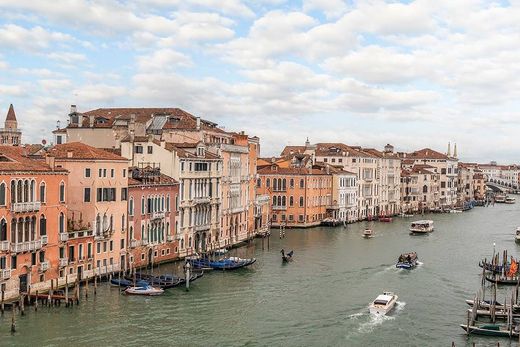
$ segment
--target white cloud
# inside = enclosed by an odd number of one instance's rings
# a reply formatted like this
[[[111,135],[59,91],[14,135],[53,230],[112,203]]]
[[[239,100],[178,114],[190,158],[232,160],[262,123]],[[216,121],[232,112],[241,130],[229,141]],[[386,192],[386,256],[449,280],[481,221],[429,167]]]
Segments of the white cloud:
[[[138,57],[137,61],[139,69],[143,71],[155,71],[160,70],[166,71],[180,66],[185,67],[191,66],[193,64],[190,58],[184,54],[176,51],[172,49],[160,49],[162,50],[157,50],[150,54]]]
[[[80,53],[68,52],[55,52],[45,55],[50,59],[67,64],[73,64],[86,61],[87,59],[85,55]]]
[[[348,9],[346,2],[342,0],[303,0],[303,8],[304,12],[319,11],[323,12],[326,16],[330,18],[334,18],[339,16],[345,13]]]
[[[17,50],[18,49],[33,52],[49,48],[52,43],[57,42],[65,42],[72,41],[72,37],[70,35],[52,31],[49,31],[39,26],[28,29],[24,27],[13,24],[4,24],[0,29],[0,44],[5,50],[5,48]]]
[[[10,96],[18,97],[26,95],[26,91],[24,89],[21,85],[0,85],[0,94]]]

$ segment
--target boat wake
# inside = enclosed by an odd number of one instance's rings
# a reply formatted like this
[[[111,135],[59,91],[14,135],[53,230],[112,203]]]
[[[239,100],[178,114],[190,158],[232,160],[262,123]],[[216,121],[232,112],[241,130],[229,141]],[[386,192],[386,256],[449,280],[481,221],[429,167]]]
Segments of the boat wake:
[[[360,320],[365,317],[369,320],[360,323],[356,333],[367,334],[365,333],[370,333],[376,328],[382,324],[386,321],[390,321],[396,319],[396,317],[404,308],[406,304],[405,302],[397,301],[394,311],[387,315],[377,315],[371,314],[366,310],[346,316],[350,320]]]
[[[361,317],[365,315],[367,313],[363,312],[359,312],[357,313],[351,314],[346,317],[349,319],[356,320]]]

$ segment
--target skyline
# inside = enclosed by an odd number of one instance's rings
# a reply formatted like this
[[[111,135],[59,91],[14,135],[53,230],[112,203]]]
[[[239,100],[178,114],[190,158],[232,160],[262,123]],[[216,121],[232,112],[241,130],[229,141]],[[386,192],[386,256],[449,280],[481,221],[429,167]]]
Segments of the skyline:
[[[505,164],[518,162],[514,148],[520,144],[516,134],[520,128],[517,97],[520,48],[516,45],[520,14],[520,4],[514,1],[489,3],[437,1],[433,4],[426,1],[387,3],[380,1],[346,2],[338,1],[287,1],[267,0],[254,2],[197,0],[180,2],[162,1],[123,3],[116,2],[56,1],[50,4],[43,1],[15,2],[0,0],[0,46],[0,115],[4,118],[12,102],[24,133],[24,142],[39,143],[44,137],[49,141],[58,119],[64,126],[70,104],[76,104],[79,111],[108,107],[140,107],[173,106],[217,123],[229,130],[242,129],[261,138],[262,156],[278,155],[285,145],[302,145],[307,137],[313,142],[340,142],[381,149],[387,142],[406,152],[426,147],[445,152],[449,141],[457,144],[461,160],[487,163],[492,160]]]

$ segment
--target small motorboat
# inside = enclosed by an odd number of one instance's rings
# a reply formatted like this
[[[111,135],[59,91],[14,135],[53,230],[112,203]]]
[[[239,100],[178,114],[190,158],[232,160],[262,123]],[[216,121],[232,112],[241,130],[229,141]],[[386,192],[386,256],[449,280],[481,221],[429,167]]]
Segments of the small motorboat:
[[[370,303],[369,308],[370,313],[376,315],[385,315],[392,310],[396,303],[398,298],[398,296],[391,292],[385,292],[378,296],[374,301]]]
[[[136,280],[135,285],[132,279],[120,278],[112,278],[109,283],[113,286],[127,288],[127,287],[136,286],[141,287],[146,286],[149,284],[145,281],[141,280]]]
[[[410,232],[415,233],[427,233],[432,232],[434,231],[434,227],[433,223],[435,223],[431,220],[421,220],[413,222],[412,222],[410,226]]]
[[[220,248],[222,249],[218,249],[213,252],[216,255],[223,255],[229,252],[228,251],[228,250],[224,248]]]
[[[464,212],[460,209],[452,209],[448,211],[450,212],[448,213],[460,213]]]
[[[515,198],[507,196],[505,200],[505,203],[508,204],[515,204],[516,201]]]
[[[392,217],[385,216],[381,216],[380,218],[379,216],[379,221],[382,222],[391,222],[393,221]]]
[[[292,257],[294,253],[293,250],[292,250],[286,254],[284,249],[283,249],[280,251],[282,255],[282,260],[283,262],[287,262],[292,261]]]
[[[416,267],[418,259],[417,254],[416,252],[412,252],[410,253],[405,253],[400,255],[396,264],[396,268],[407,269],[411,269]]]
[[[488,336],[505,337],[519,337],[519,329],[518,325],[515,321],[512,325],[508,324],[503,325],[491,323],[487,323],[479,325],[478,326],[474,325],[460,324],[461,328],[466,331],[467,334],[471,334]]]
[[[138,295],[155,296],[160,295],[164,293],[164,290],[159,288],[155,288],[151,286],[146,286],[142,287],[132,286],[133,287],[128,287],[125,291],[126,294],[133,295]]]
[[[413,214],[410,214],[403,213],[399,214],[400,217],[405,218],[409,218],[413,217]]]
[[[372,238],[373,236],[373,231],[370,229],[366,228],[363,233],[363,237],[369,239],[367,238]]]
[[[520,243],[520,227],[517,227],[516,231],[515,240],[518,243]]]

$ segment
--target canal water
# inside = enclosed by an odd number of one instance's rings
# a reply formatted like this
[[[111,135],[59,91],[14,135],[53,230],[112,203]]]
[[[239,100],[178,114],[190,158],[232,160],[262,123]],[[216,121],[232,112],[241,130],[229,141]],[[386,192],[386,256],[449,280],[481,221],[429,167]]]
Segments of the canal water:
[[[488,207],[478,207],[467,213],[424,215],[435,222],[435,231],[429,235],[413,236],[408,233],[408,225],[414,218],[395,218],[392,223],[361,223],[335,228],[315,228],[304,230],[287,230],[284,238],[280,240],[278,230],[274,230],[270,240],[270,249],[258,239],[248,246],[231,251],[241,257],[256,257],[257,261],[252,268],[226,272],[209,272],[193,284],[189,292],[179,288],[168,289],[163,296],[150,298],[120,295],[118,290],[105,283],[98,288],[97,296],[82,300],[80,306],[55,308],[40,307],[37,313],[31,306],[24,317],[17,316],[17,334],[10,335],[10,313],[0,318],[0,346],[47,346],[141,346],[146,345],[169,346],[450,346],[453,341],[458,346],[470,346],[475,341],[478,346],[509,345],[509,340],[490,338],[467,338],[459,324],[466,322],[466,307],[464,300],[472,297],[480,286],[478,261],[484,257],[491,258],[494,242],[497,250],[507,249],[514,256],[519,254],[513,233],[520,221],[520,205],[498,205]],[[384,290],[394,291],[399,297],[397,309],[387,317],[377,319],[368,314],[368,303]],[[394,265],[401,252],[416,251],[422,264],[412,271],[398,270]],[[294,262],[283,265],[279,250],[294,250]],[[367,224],[376,232],[373,239],[362,239],[362,233]],[[159,272],[178,271],[178,263],[160,266]],[[499,299],[503,301],[507,288],[499,291]]]

